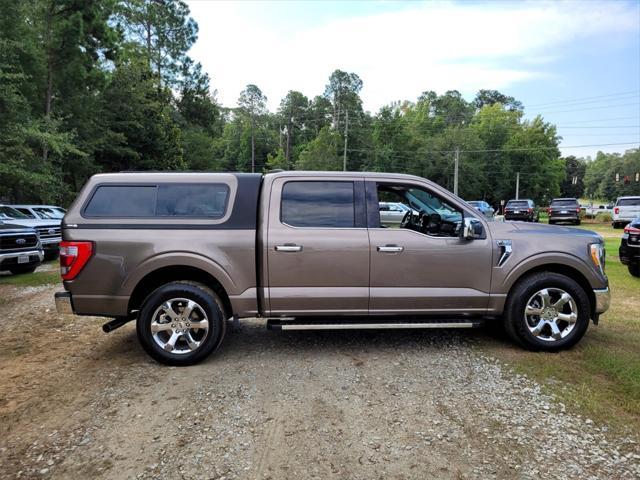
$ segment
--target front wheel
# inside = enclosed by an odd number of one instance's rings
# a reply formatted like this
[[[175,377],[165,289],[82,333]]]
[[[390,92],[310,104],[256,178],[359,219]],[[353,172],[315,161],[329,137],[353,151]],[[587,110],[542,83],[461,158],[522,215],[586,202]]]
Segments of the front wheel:
[[[576,282],[567,276],[551,272],[540,272],[522,278],[513,288],[509,295],[505,309],[504,322],[506,331],[512,339],[526,348],[535,351],[557,351],[572,347],[583,337],[588,327],[590,315],[590,303],[584,289]]]
[[[224,336],[226,324],[224,317],[214,293],[206,287],[198,284],[179,282],[173,282],[160,287],[151,294],[143,304],[137,323],[137,333],[139,341],[146,352],[156,360],[167,365],[186,366],[200,362],[218,348]]]
[[[635,277],[640,277],[640,264],[631,264],[629,265],[628,266],[628,270],[631,275]]]

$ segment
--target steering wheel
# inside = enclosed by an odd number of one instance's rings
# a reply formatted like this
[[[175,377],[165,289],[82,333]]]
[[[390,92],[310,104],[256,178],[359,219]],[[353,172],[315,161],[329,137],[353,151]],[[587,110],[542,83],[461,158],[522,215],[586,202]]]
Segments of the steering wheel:
[[[400,228],[407,228],[408,225],[413,224],[413,212],[412,210],[408,210],[403,217],[401,222],[400,224]]]

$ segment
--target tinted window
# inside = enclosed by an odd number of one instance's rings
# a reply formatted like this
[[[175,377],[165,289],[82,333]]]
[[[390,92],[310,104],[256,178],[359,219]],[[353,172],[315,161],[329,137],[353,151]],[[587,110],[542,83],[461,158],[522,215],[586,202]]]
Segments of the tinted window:
[[[17,210],[25,215],[30,218],[36,218],[28,209],[24,208],[16,208],[16,210]]]
[[[636,198],[634,198],[620,199],[617,204],[617,206],[640,206],[640,197]]]
[[[507,205],[507,207],[520,207],[527,208],[529,207],[529,203],[526,201],[509,201]]]
[[[285,184],[282,191],[281,214],[282,221],[288,225],[302,227],[336,227],[347,228],[354,227],[355,210],[354,205],[354,187],[353,182],[323,182],[319,181],[299,182],[292,181]]]
[[[229,195],[229,188],[223,184],[163,184],[158,186],[152,185],[122,186],[106,185],[98,187],[86,208],[84,212],[87,216],[116,217],[151,217],[155,216],[168,217],[200,217],[219,218],[224,215]]]
[[[166,184],[158,186],[157,207],[156,212],[157,216],[205,217],[220,218],[224,215],[229,194],[229,190],[227,186],[223,184],[192,185],[174,184]]]
[[[551,206],[558,206],[563,207],[561,206],[571,207],[575,207],[579,205],[577,201],[578,200],[553,200],[551,204]]]
[[[83,212],[88,216],[115,217],[146,217],[153,216],[155,212],[156,192],[156,186],[101,186],[96,189],[94,194]]]
[[[11,207],[7,206],[0,206],[0,218],[17,219],[22,219],[33,218],[27,216],[15,209]]]

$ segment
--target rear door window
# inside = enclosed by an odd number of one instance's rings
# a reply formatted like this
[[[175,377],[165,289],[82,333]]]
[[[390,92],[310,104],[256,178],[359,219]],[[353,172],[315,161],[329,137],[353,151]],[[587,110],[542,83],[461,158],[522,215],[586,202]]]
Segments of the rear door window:
[[[342,181],[288,181],[283,187],[281,201],[281,221],[287,225],[299,227],[353,228],[355,223],[354,183]]]

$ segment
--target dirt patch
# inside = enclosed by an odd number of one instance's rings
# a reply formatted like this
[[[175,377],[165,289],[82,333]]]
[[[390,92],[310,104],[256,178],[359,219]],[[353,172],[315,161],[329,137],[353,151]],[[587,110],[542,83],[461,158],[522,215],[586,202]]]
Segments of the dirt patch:
[[[475,332],[268,332],[261,321],[249,321],[231,329],[220,351],[202,364],[187,368],[170,368],[153,363],[139,348],[132,323],[106,336],[100,329],[102,319],[58,316],[53,309],[53,288],[14,289],[4,285],[0,293],[7,300],[0,307],[2,345],[13,345],[0,353],[0,478],[242,478],[253,479],[350,478],[354,479],[389,478],[637,478],[640,474],[640,456],[633,437],[612,436],[606,426],[567,412],[563,404],[542,392],[540,386],[527,377],[510,374],[495,359],[478,353],[474,347],[482,334]]]

